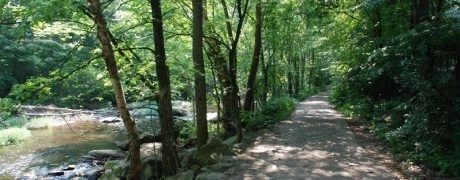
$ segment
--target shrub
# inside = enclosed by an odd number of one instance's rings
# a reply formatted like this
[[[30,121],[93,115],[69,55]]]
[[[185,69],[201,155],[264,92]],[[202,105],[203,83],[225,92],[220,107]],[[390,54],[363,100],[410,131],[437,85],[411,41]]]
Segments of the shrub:
[[[266,104],[259,110],[243,116],[243,123],[248,130],[252,131],[256,131],[267,127],[271,125],[281,121],[285,118],[289,116],[289,115],[295,107],[295,99],[288,97],[275,97],[277,98],[272,98],[268,100]]]
[[[27,118],[26,118],[22,116],[14,116],[10,117],[5,120],[5,124],[9,127],[23,127],[27,122]]]
[[[30,131],[24,128],[8,128],[10,129],[0,130],[0,147],[16,144],[17,143],[25,140],[31,136],[31,135]]]

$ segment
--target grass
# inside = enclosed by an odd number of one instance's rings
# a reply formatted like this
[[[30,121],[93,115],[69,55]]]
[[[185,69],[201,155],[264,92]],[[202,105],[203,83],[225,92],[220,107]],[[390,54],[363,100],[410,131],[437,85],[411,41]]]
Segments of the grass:
[[[51,123],[53,122],[53,119],[49,117],[43,117],[39,118],[35,118],[33,119],[24,126],[28,129],[45,129],[49,127],[51,127]]]
[[[25,140],[31,136],[31,135],[30,131],[24,128],[20,128],[14,127],[8,129],[0,130],[0,147],[11,145],[18,143]]]

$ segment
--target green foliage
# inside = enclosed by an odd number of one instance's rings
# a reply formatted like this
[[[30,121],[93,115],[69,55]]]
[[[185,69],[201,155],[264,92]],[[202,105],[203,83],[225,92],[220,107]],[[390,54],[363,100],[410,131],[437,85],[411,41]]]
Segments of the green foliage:
[[[0,147],[11,145],[18,143],[25,140],[31,136],[30,131],[24,128],[10,128],[8,129],[0,130]]]
[[[243,123],[245,126],[245,128],[251,131],[256,131],[267,127],[283,120],[294,110],[295,106],[295,99],[288,97],[272,97],[267,102],[261,109],[251,113],[245,114],[243,118]]]
[[[196,122],[194,121],[181,121],[180,127],[181,125],[181,131],[179,135],[179,141],[184,141],[184,140],[196,138],[196,133],[197,131],[196,126]]]
[[[458,169],[460,162],[458,151],[460,147],[458,130],[460,129],[459,116],[460,109],[459,78],[459,43],[456,37],[460,35],[456,13],[457,5],[447,4],[436,11],[426,10],[432,15],[433,19],[416,22],[405,19],[400,15],[413,13],[410,2],[403,2],[385,3],[378,1],[371,3],[367,1],[354,7],[360,10],[352,16],[361,20],[345,29],[347,33],[355,35],[342,40],[342,46],[347,47],[346,51],[335,53],[338,58],[333,64],[334,84],[331,101],[347,115],[369,123],[373,128],[377,136],[382,138],[389,143],[393,151],[403,159],[425,164],[430,168],[445,176],[460,176]]]
[[[4,123],[5,127],[5,128],[14,127],[22,127],[28,122],[27,118],[20,116],[9,116],[11,117],[7,117],[3,123]]]

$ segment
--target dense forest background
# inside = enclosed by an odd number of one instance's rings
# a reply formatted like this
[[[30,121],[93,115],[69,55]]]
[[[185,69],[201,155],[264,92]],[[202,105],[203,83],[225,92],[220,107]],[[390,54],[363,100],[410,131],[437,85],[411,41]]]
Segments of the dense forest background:
[[[193,22],[192,1],[171,0],[161,3],[164,43],[171,84],[171,98],[175,100],[194,101],[196,92],[196,77],[202,75],[206,83],[204,87],[208,108],[220,111],[230,121],[224,129],[230,135],[238,134],[238,127],[229,126],[238,121],[246,128],[260,128],[272,122],[270,113],[277,111],[289,111],[295,99],[302,99],[332,83],[332,102],[344,113],[370,125],[374,133],[388,143],[401,160],[422,164],[445,176],[460,176],[460,48],[460,0],[308,0],[304,1],[282,0],[210,0],[204,1],[202,46],[205,71],[198,73],[193,48]],[[60,1],[0,0],[0,121],[4,128],[8,127],[7,119],[15,116],[15,107],[20,104],[46,105],[51,104],[62,107],[93,109],[115,106],[116,102],[96,32],[96,26],[93,20],[93,12],[86,1]],[[157,1],[127,0],[108,0],[102,2],[102,7],[127,102],[158,100],[159,82],[156,72],[158,51],[153,47],[155,30],[152,31],[152,3]]]

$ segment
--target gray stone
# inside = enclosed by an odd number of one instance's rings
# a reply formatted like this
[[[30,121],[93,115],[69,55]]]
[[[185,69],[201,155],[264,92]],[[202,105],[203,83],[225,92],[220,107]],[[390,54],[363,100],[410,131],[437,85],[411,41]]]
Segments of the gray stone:
[[[88,171],[86,175],[83,176],[85,177],[89,180],[97,180],[102,174],[104,170],[104,169],[105,168],[97,166],[99,167],[96,167]]]
[[[205,172],[198,174],[196,178],[194,179],[197,180],[220,180],[229,179],[230,177],[223,173],[215,172]]]
[[[127,177],[128,171],[130,166],[130,162],[128,161],[120,161],[118,164],[109,169],[105,171],[105,173],[100,176],[99,179],[105,179],[110,180],[115,179],[119,179]]]
[[[52,172],[48,172],[47,175],[50,176],[60,176],[64,175],[64,172],[62,171],[50,171]]]
[[[158,179],[162,177],[162,162],[159,156],[155,157],[156,156],[152,156],[142,159],[142,169],[141,173],[142,173],[141,179],[146,179],[144,180],[153,179]]]
[[[129,147],[130,143],[129,145],[129,140],[120,140],[118,141],[114,141],[114,142],[118,148],[119,148],[123,151],[128,151]]]
[[[233,137],[230,137],[224,140],[223,143],[230,147],[234,147],[232,146],[237,143],[237,137],[235,136],[231,136]]]
[[[165,180],[194,180],[195,172],[195,171],[191,169],[183,172],[180,172],[177,174],[176,175],[165,178]]]
[[[61,170],[66,171],[74,170],[75,169],[75,165],[69,165]]]
[[[100,159],[122,159],[126,157],[126,155],[123,151],[110,149],[103,149],[101,150],[93,150],[88,153],[88,156],[94,157]]]
[[[137,117],[152,116],[159,116],[158,112],[154,109],[150,108],[141,108],[137,109],[134,109],[129,112],[131,113],[133,117]]]
[[[197,148],[190,148],[185,150],[179,154],[179,158],[181,159],[181,167],[183,168],[187,168],[194,164],[196,162],[195,157],[197,153]]]
[[[214,164],[218,162],[222,156],[230,156],[235,155],[229,147],[225,144],[219,138],[215,137],[211,137],[206,144],[200,147],[199,148],[197,152],[196,158],[197,162],[203,165],[207,165]]]

